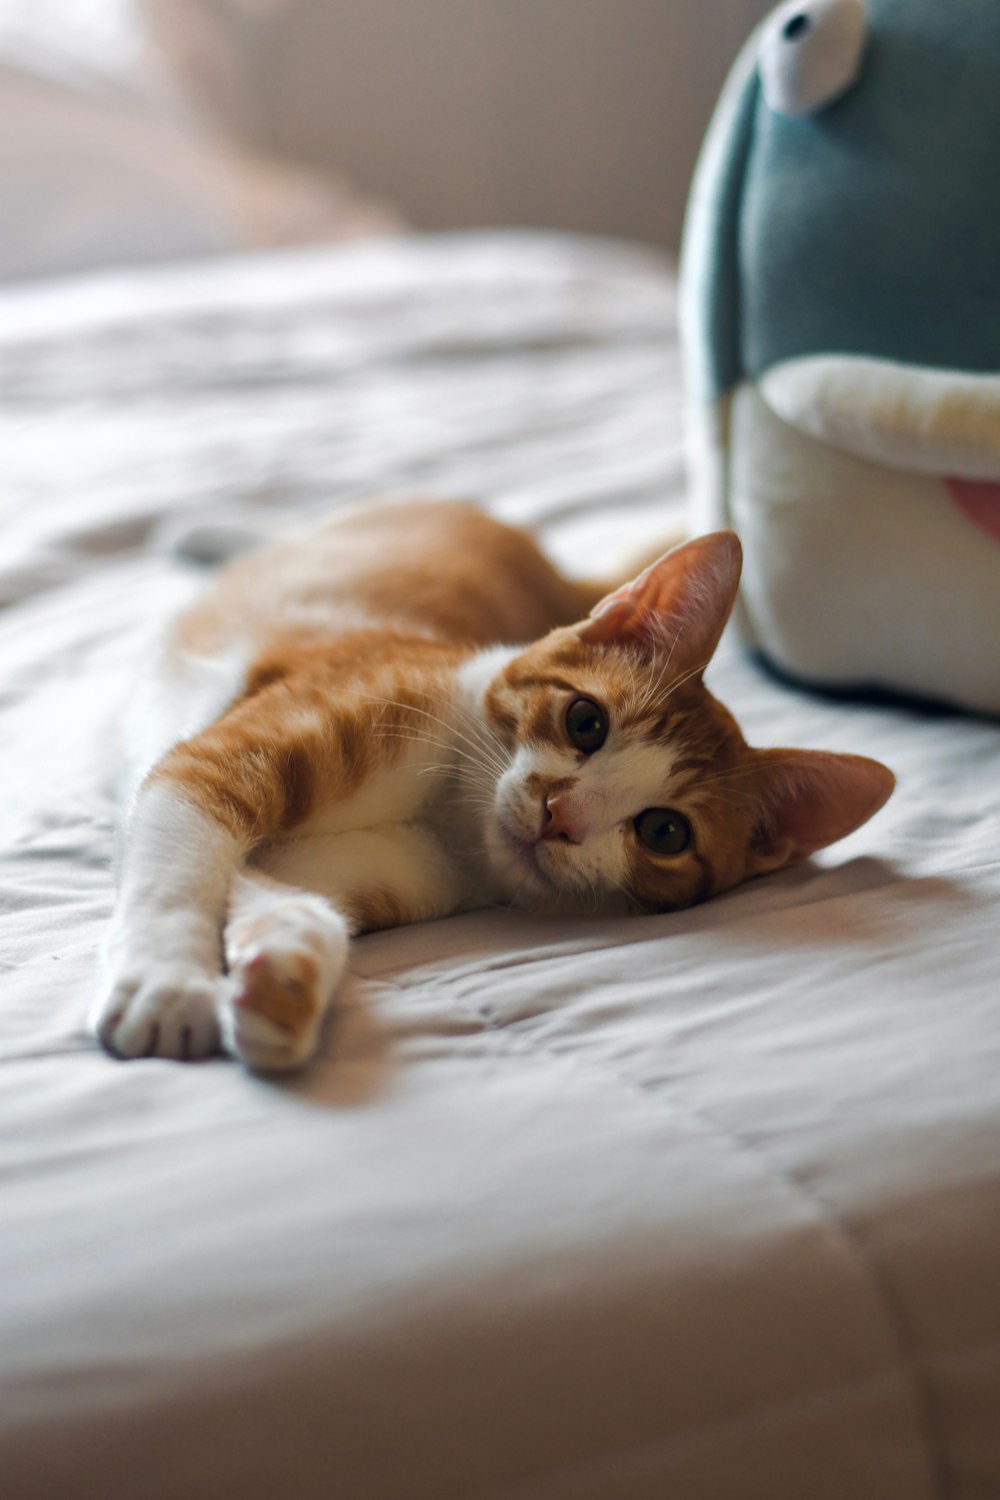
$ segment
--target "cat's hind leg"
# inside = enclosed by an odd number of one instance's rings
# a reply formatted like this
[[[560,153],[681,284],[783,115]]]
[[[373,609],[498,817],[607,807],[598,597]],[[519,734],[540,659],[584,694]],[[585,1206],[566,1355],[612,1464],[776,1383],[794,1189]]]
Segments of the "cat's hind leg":
[[[224,936],[225,955],[231,986],[220,1017],[224,1045],[229,1052],[256,1071],[288,1070],[300,1066],[315,1053],[322,1022],[342,979],[347,960],[348,930],[344,918],[322,897],[279,882],[255,870],[245,870],[234,878]]]

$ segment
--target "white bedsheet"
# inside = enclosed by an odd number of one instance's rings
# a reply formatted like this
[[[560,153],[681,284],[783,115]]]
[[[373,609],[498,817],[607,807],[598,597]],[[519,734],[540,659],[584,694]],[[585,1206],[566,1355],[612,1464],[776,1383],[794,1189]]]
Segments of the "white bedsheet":
[[[558,555],[585,569],[676,517],[682,482],[673,292],[665,266],[622,248],[546,238],[489,235],[112,278],[0,298],[0,815],[0,1491],[16,1500],[104,1497],[330,1500],[989,1500],[1000,1495],[1000,774],[1000,727],[917,709],[846,706],[793,693],[732,652],[712,677],[754,741],[867,751],[898,770],[900,791],[873,823],[817,860],[684,915],[555,923],[495,911],[381,935],[358,944],[348,1006],[310,1073],[288,1085],[251,1078],[232,1064],[113,1063],[83,1032],[96,945],[111,904],[112,790],[119,709],[145,633],[193,586],[172,546],[194,519],[276,531],[371,490],[477,494],[504,517],[539,523]]]

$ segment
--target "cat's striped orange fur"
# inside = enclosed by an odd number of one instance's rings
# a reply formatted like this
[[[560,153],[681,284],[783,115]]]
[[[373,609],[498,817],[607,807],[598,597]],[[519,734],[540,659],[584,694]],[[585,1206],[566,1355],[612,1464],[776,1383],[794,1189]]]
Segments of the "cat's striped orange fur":
[[[369,508],[337,519],[315,537],[263,551],[232,566],[174,626],[163,663],[137,706],[149,764],[129,820],[108,987],[98,1007],[98,1033],[119,1054],[199,1055],[218,1041],[256,1068],[293,1066],[308,1057],[345,966],[348,935],[496,902],[559,910],[658,911],[681,909],[840,838],[874,812],[893,788],[890,772],[865,758],[749,748],[733,717],[706,689],[702,676],[731,610],[739,575],[740,547],[730,532],[692,541],[618,588],[566,579],[526,534],[495,522],[469,505],[416,503]]]

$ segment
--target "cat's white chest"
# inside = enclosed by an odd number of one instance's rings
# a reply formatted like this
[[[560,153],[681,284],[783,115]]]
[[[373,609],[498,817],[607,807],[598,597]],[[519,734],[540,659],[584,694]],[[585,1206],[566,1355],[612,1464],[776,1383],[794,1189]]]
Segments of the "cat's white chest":
[[[348,797],[323,801],[287,841],[256,852],[252,863],[275,878],[322,895],[336,903],[357,892],[389,891],[413,920],[438,916],[491,899],[491,888],[483,866],[479,817],[454,775],[459,758],[446,748],[416,741],[389,767],[377,769]]]
[[[461,710],[441,705],[443,711],[406,730],[386,729],[397,747],[390,764],[375,764],[359,786],[348,794],[320,795],[313,811],[296,830],[296,838],[308,838],[420,823],[444,837],[452,836],[456,823],[470,820],[469,786],[484,797],[491,783],[483,765],[475,765],[477,744]],[[453,713],[461,722],[450,722]]]
[[[297,830],[297,837],[304,838],[341,834],[422,820],[430,816],[442,790],[445,773],[425,754],[414,751],[392,766],[374,771],[355,791],[345,798],[323,800]]]

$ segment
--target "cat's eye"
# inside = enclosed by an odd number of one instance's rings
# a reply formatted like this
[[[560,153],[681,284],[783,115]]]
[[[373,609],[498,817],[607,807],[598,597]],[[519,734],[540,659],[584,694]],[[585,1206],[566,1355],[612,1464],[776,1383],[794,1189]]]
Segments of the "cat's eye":
[[[594,700],[580,696],[569,704],[565,717],[565,730],[570,743],[578,750],[587,755],[592,754],[604,745],[608,731],[608,720],[604,711]]]
[[[683,815],[671,809],[648,809],[635,819],[634,827],[640,842],[653,853],[662,856],[674,856],[682,853],[692,844],[691,826]]]

